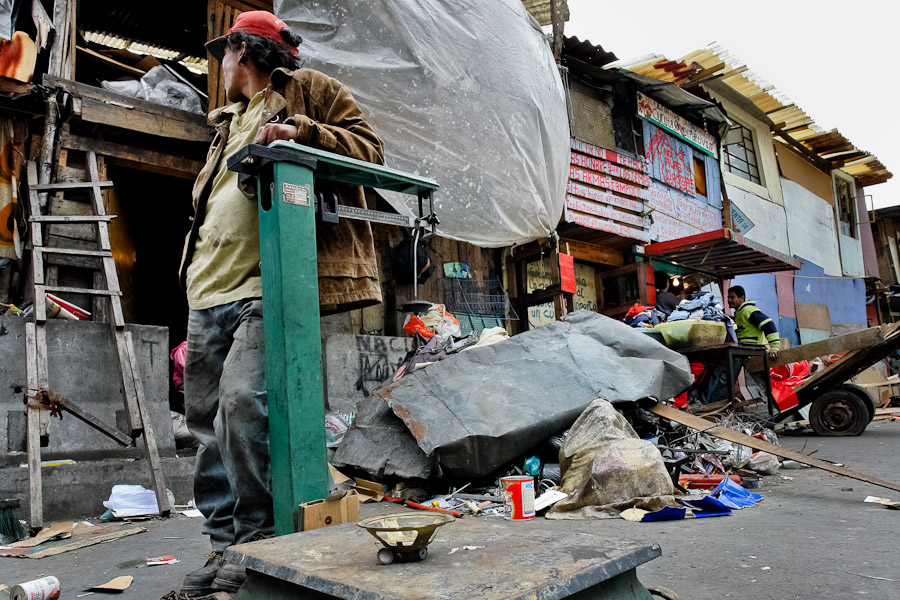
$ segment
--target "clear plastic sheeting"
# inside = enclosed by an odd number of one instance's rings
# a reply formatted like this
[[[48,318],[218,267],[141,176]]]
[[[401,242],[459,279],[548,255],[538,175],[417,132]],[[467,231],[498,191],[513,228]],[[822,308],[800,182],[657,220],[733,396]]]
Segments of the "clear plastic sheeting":
[[[304,38],[300,50],[305,65],[335,77],[348,87],[384,142],[389,166],[434,178],[442,185],[435,196],[440,235],[487,247],[508,246],[547,236],[558,224],[563,206],[569,158],[569,131],[564,89],[547,41],[519,0],[367,0],[274,0],[275,13]],[[387,199],[402,214],[417,214],[416,200],[393,195]]]

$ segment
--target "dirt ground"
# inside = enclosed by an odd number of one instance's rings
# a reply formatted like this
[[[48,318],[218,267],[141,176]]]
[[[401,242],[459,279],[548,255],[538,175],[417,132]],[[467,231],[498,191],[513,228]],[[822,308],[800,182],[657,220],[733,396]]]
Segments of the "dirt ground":
[[[663,556],[637,569],[644,585],[662,585],[675,591],[682,600],[719,600],[725,598],[764,600],[808,598],[846,599],[866,596],[886,600],[900,600],[900,512],[862,501],[868,494],[900,500],[900,493],[813,469],[783,470],[779,475],[766,477],[758,490],[765,498],[758,506],[739,511],[728,517],[652,523],[633,523],[622,520],[582,521],[557,521],[561,535],[586,528],[607,534],[610,539],[651,541],[662,546]],[[179,586],[184,574],[202,565],[208,544],[200,532],[202,519],[177,516],[169,519],[144,522],[149,532],[43,559],[0,558],[0,583],[12,584],[51,574],[61,579],[64,599],[79,597],[89,587],[122,575],[134,576],[134,584],[120,596],[124,600],[155,600]],[[885,480],[900,482],[900,422],[874,422],[860,438],[822,438],[810,435],[781,436],[782,445],[836,462]],[[146,567],[146,557],[173,555],[182,561],[175,565]]]

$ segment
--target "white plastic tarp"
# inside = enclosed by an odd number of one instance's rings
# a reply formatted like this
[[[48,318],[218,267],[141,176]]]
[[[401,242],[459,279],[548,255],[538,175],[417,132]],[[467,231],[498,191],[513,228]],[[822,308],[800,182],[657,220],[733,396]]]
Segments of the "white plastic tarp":
[[[556,228],[562,212],[569,161],[569,130],[564,89],[547,41],[519,0],[274,0],[274,11],[304,38],[300,48],[304,65],[331,75],[346,85],[385,143],[388,166],[434,178],[442,186],[435,195],[440,234],[488,248],[523,243],[544,236]],[[387,200],[402,214],[416,214],[417,200],[393,195]]]

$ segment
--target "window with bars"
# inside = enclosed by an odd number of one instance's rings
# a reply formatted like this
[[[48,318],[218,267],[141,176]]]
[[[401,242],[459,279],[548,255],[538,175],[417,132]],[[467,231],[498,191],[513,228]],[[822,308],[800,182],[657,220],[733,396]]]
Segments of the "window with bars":
[[[761,184],[757,159],[751,131],[746,127],[739,124],[733,124],[725,138],[724,151],[725,166],[729,172],[754,183]]]

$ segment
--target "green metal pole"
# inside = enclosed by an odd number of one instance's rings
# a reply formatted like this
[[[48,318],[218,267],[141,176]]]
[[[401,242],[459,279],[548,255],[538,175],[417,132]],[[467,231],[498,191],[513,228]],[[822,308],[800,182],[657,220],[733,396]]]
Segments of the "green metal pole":
[[[313,171],[309,167],[283,162],[275,162],[263,168],[258,180],[259,222],[269,421],[269,440],[276,536],[297,532],[297,514],[300,503],[328,497],[328,489],[320,324],[317,271],[316,226]]]

